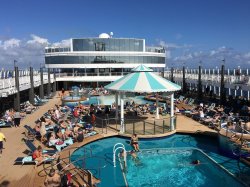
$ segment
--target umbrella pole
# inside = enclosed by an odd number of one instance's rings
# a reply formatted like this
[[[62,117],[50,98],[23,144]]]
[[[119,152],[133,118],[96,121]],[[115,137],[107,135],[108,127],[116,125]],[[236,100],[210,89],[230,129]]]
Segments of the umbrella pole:
[[[156,117],[154,118],[159,119],[159,106],[158,108],[159,102],[158,93],[156,93]]]
[[[124,104],[123,93],[120,93],[120,106],[121,110],[120,108],[121,112],[120,127],[120,133],[124,133],[125,129],[124,131]]]
[[[118,118],[118,92],[116,92],[115,95],[115,105],[116,111],[115,116],[117,120]]]
[[[170,120],[171,120],[170,123],[170,127],[171,131],[174,130],[174,93],[172,93],[171,96],[171,104],[170,117],[171,117]]]

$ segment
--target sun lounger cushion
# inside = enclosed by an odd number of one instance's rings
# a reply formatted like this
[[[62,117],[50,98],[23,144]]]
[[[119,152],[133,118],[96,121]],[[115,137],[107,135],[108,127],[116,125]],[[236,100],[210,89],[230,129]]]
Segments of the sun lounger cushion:
[[[33,161],[32,156],[25,156],[27,157],[23,157],[22,161],[23,165],[25,162],[32,162]]]
[[[94,131],[87,133],[91,136],[96,135],[98,133]]]
[[[24,157],[21,157],[17,158],[15,162],[18,163],[20,163],[21,158],[22,160],[22,165],[27,164],[25,163],[32,164],[36,164],[37,162],[38,161],[34,161],[32,158],[32,156],[28,156]],[[55,158],[46,158],[45,157],[44,162],[50,162]]]
[[[11,125],[4,122],[0,122],[0,128],[11,127]]]
[[[24,159],[24,157],[19,157],[13,162],[16,162],[14,163],[18,165],[19,164],[23,165],[28,164],[36,164],[35,161],[31,160],[32,161],[27,161],[31,159],[30,158]]]
[[[66,143],[68,145],[72,145],[73,144],[73,140],[70,138],[64,141],[64,143]]]
[[[49,146],[55,146],[57,151],[61,151],[62,149],[63,148],[67,146],[67,145],[64,141],[63,144],[59,145],[56,145],[56,142],[60,141],[58,139],[56,140],[50,140],[49,142]]]
[[[94,131],[84,134],[84,138],[86,138],[90,136],[96,135],[98,133]]]

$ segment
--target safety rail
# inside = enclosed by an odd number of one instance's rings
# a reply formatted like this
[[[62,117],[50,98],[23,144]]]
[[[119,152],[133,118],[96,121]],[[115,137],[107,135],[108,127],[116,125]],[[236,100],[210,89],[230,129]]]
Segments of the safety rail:
[[[234,84],[243,84],[250,85],[250,75],[229,75],[225,74],[224,77],[224,81],[225,83]],[[202,73],[201,76],[202,81],[205,81],[215,83],[220,83],[221,81],[221,75],[219,74],[206,74]],[[186,73],[185,76],[186,79],[193,80],[197,80],[198,82],[198,73]],[[183,74],[182,71],[180,72],[174,72],[172,77],[181,79],[183,78]],[[169,73],[168,71],[165,76],[166,77],[170,77],[171,75],[170,71]]]
[[[69,147],[71,148],[66,148],[61,151],[60,153],[65,151],[69,151],[68,156],[63,158],[60,158],[60,156],[48,166],[46,166],[44,162],[43,167],[44,168],[40,171],[38,173],[39,176],[43,177],[49,174],[49,170],[56,167],[61,175],[71,171],[72,170],[76,170],[75,173],[71,173],[71,176],[75,176],[77,173],[81,179],[82,179],[85,184],[86,182],[89,186],[93,186],[93,181],[92,179],[94,175],[93,175],[91,171],[95,171],[95,175],[101,176],[101,169],[105,168],[107,166],[106,165],[96,168],[81,168],[74,164],[82,160],[83,161],[84,161],[89,158],[99,158],[105,160],[107,160],[103,157],[95,156],[92,155],[92,150],[88,148],[84,147],[84,152],[83,156],[80,157],[72,162],[71,161],[70,156],[71,158],[71,154],[70,151],[73,150],[80,148],[81,147]],[[88,179],[87,180],[83,178],[86,174],[88,177]],[[90,155],[85,154],[90,151]],[[45,175],[42,175],[43,172],[45,172]],[[100,180],[96,178],[97,177],[94,177],[98,180]],[[64,167],[62,166],[63,164],[64,166]],[[69,167],[72,166],[72,168]],[[78,182],[80,181],[75,181]],[[84,175],[83,173],[84,171]]]
[[[154,119],[150,120],[146,119],[147,120],[129,119],[125,119],[124,123],[125,125],[125,133],[134,134],[139,134],[143,135],[150,134],[163,134],[171,131],[171,120],[174,122],[173,126],[175,130],[176,122],[176,116],[172,117],[169,116],[169,117],[161,119]]]
[[[5,79],[0,79],[0,98],[2,95],[2,93],[6,93],[8,95],[15,94],[17,91],[15,82],[15,78],[10,77]],[[30,76],[26,75],[24,76],[20,76],[19,79],[19,87],[20,91],[22,91],[30,88],[31,87],[30,80]],[[40,74],[36,75],[34,75],[33,78],[34,87],[37,87],[41,85],[41,81]],[[43,84],[47,84],[48,82],[48,76],[44,76],[47,74],[44,74],[43,79]],[[51,83],[55,82],[55,80],[53,76],[50,77],[50,81]]]
[[[68,151],[68,155],[67,153],[68,156],[64,158],[60,158],[60,163],[53,164],[55,163],[51,162],[50,166],[46,167],[45,168],[45,164],[43,164],[43,170],[42,169],[39,173],[43,171],[46,171],[44,172],[47,174],[49,173],[45,172],[47,171],[47,169],[55,167],[53,166],[58,166],[56,165],[60,164],[66,160],[68,160],[70,164],[71,160],[70,159],[71,155],[71,152],[72,154],[71,150],[75,150],[74,151],[79,148],[81,147],[67,147],[63,149],[62,149],[60,153],[67,151]],[[88,148],[84,147],[84,154],[85,156],[88,151],[90,152],[90,156],[92,156],[92,150]]]
[[[97,158],[101,160],[105,160],[103,161],[107,162],[107,158],[99,156],[85,156],[78,158],[79,159],[73,161],[73,162],[68,163],[61,171],[63,171],[70,167],[72,165],[78,168],[79,169],[89,170],[92,171],[92,170],[96,172],[94,173],[99,175],[97,176],[100,177],[101,175],[101,169],[104,169],[107,165],[106,163],[101,166],[96,167],[98,168],[92,167],[94,168],[90,167],[87,167],[84,165],[87,159],[92,158]],[[80,168],[81,167],[74,165],[79,162],[79,161],[83,161],[83,166],[84,167]]]
[[[224,125],[224,127],[223,127],[226,131],[226,137],[227,137],[231,140],[228,142],[234,142],[232,147],[232,151],[233,155],[237,156],[239,158],[244,158],[247,154],[248,158],[250,156],[250,152],[248,150],[247,153],[244,149],[245,143],[246,140],[245,139],[246,136],[250,135],[250,131],[246,129],[246,125],[245,127],[244,124],[241,123],[243,122],[247,123],[249,121],[249,117],[247,116],[237,116],[237,117],[239,120],[239,122],[235,122],[235,124],[234,131],[230,130],[228,125]],[[236,138],[236,141],[233,141],[232,138]],[[245,120],[240,120],[243,118]],[[221,127],[222,129],[222,124]],[[241,142],[238,142],[239,141]]]

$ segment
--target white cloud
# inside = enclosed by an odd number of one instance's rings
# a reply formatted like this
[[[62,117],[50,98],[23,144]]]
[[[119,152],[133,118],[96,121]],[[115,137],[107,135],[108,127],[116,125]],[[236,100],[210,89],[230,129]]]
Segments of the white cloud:
[[[250,52],[249,52],[245,54],[244,53],[244,58],[249,59],[250,59]]]
[[[177,49],[185,48],[185,49],[194,47],[191,45],[186,44],[180,45],[174,43],[170,43],[163,40],[156,40],[158,43],[158,45],[165,47],[165,48],[170,50]]]
[[[186,44],[181,44],[169,43],[165,41],[161,40],[157,40],[157,45],[160,45],[166,48],[167,64],[178,64],[180,65],[184,63],[190,67],[197,67],[200,60],[204,67],[213,67],[217,66],[221,64],[221,60],[225,58],[226,62],[226,67],[230,68],[239,66],[244,67],[249,67],[250,61],[250,51],[244,53],[240,52],[228,47],[224,46],[213,49],[206,51],[202,51],[200,50],[194,51],[194,46]],[[31,34],[29,39],[25,40],[21,40],[16,38],[13,38],[5,40],[1,39],[0,42],[0,68],[13,69],[13,61],[17,60],[20,68],[24,69],[31,65],[36,68],[40,67],[40,63],[44,63],[44,47],[51,46],[70,47],[70,39],[63,40],[59,42],[50,43],[48,39],[38,36],[34,34]]]
[[[21,41],[17,39],[13,38],[11,39],[10,39],[0,43],[0,47],[1,47],[6,50],[9,48],[19,47]]]
[[[227,68],[233,68],[239,66],[246,68],[249,66],[250,56],[250,52],[246,53],[242,53],[235,50],[234,49],[223,46],[216,49],[214,49],[207,51],[197,51],[186,53],[183,55],[176,56],[169,60],[169,63],[172,64],[182,65],[184,62],[187,66],[192,67],[197,67],[199,61],[202,61],[202,66],[209,68],[212,68],[220,65],[223,59],[226,59],[226,63],[225,64]]]
[[[71,42],[70,44],[71,40],[71,39],[65,39],[67,40],[63,40],[60,42],[53,43],[52,46],[57,47],[70,47]]]
[[[49,44],[48,39],[43,38],[33,34],[31,34],[31,36],[32,40],[28,40],[27,43],[28,44],[37,44],[48,45]]]
[[[40,67],[40,63],[44,63],[44,48],[47,46],[57,46],[66,47],[70,46],[70,40],[63,40],[59,42],[54,43],[50,43],[48,39],[38,36],[34,34],[31,34],[29,39],[25,40],[21,40],[14,38],[13,38],[6,40],[1,40],[0,43],[0,64],[1,64],[0,68],[11,69],[13,69],[13,61],[17,59],[20,69],[24,69],[31,65],[35,68],[36,68]]]

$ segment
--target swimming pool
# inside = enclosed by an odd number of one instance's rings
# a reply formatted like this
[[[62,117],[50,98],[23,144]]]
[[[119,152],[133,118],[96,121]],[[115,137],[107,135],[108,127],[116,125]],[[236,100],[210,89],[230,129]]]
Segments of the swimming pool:
[[[201,151],[199,149],[181,148],[175,149],[162,149],[144,150],[137,154],[139,159],[135,162],[130,156],[127,162],[127,166],[126,179],[129,186],[141,186],[145,187],[158,186],[185,186],[202,187],[200,186],[209,187],[220,187],[224,185],[227,186],[243,186],[237,180],[224,170],[221,168]],[[200,165],[194,165],[191,163],[195,160],[200,160]]]
[[[101,96],[92,96],[83,101],[80,101],[81,104],[86,105],[92,105],[90,104],[97,105],[107,105],[111,106],[115,101],[115,95],[103,95]],[[132,103],[133,100],[136,104],[142,105],[148,103],[148,104],[152,104],[155,102],[149,101],[144,99],[145,96],[140,95],[140,96],[129,97],[125,97],[124,99],[125,103],[128,102]],[[79,105],[79,101],[75,101],[71,100],[73,101],[63,103],[70,108],[75,108],[73,107]],[[118,98],[118,103],[120,106],[120,98]],[[159,102],[159,106],[161,106],[164,104]],[[80,97],[72,97],[75,98],[73,99],[77,99]],[[69,99],[72,98],[70,96]]]
[[[238,165],[237,160],[223,156],[219,154],[218,140],[217,138],[202,136],[194,136],[188,135],[176,134],[169,137],[164,138],[152,139],[140,139],[140,149],[152,149],[159,148],[157,149],[174,148],[182,148],[189,147],[201,149],[205,153],[212,158],[219,164],[235,175],[239,175],[239,173],[243,173],[246,175],[250,175],[250,168],[242,164]],[[126,150],[131,150],[131,146],[129,144],[129,139],[124,138],[120,137],[112,137],[93,142],[83,147],[90,148],[92,151],[92,155],[96,155],[97,157],[88,162],[88,166],[84,168],[91,168],[93,173],[96,177],[101,178],[101,183],[97,186],[104,187],[111,187],[115,186],[120,187],[125,185],[123,174],[120,167],[118,167],[118,160],[117,163],[117,167],[113,168],[113,146],[117,143],[124,143]],[[71,157],[72,161],[76,160],[84,155],[84,148],[80,148],[73,153]],[[177,174],[173,180],[180,181],[182,180],[176,176],[182,177],[183,177],[183,173],[180,172],[183,170],[178,169],[179,173]],[[81,160],[76,163],[77,166],[82,167],[84,163]],[[179,166],[186,165],[187,162],[178,162]],[[169,155],[170,157],[166,160],[174,161],[173,156]],[[231,175],[222,180],[231,180]],[[236,181],[237,186],[243,186]],[[102,168],[99,172],[97,172],[99,167]],[[128,165],[128,169],[131,170],[131,166]],[[212,176],[214,172],[206,172],[211,174]],[[162,186],[154,184],[150,186]],[[175,184],[175,186],[184,186],[180,184],[181,185]],[[188,177],[186,173],[184,177]],[[134,186],[133,184],[129,184],[130,186]],[[149,186],[145,184],[144,187]],[[159,168],[158,172],[161,170]],[[186,167],[183,167],[184,170]],[[199,159],[203,159],[199,157]]]
[[[87,105],[90,104],[95,104],[108,105],[112,105],[115,101],[115,95],[106,95],[104,96],[94,96],[90,97],[88,101],[83,101],[82,103]],[[144,97],[145,96],[136,96],[134,97],[127,97],[123,99],[125,99],[125,103],[130,101],[134,101],[137,104],[147,104],[145,103],[151,104],[155,102],[145,100]],[[120,104],[120,99],[118,99],[118,103]]]

